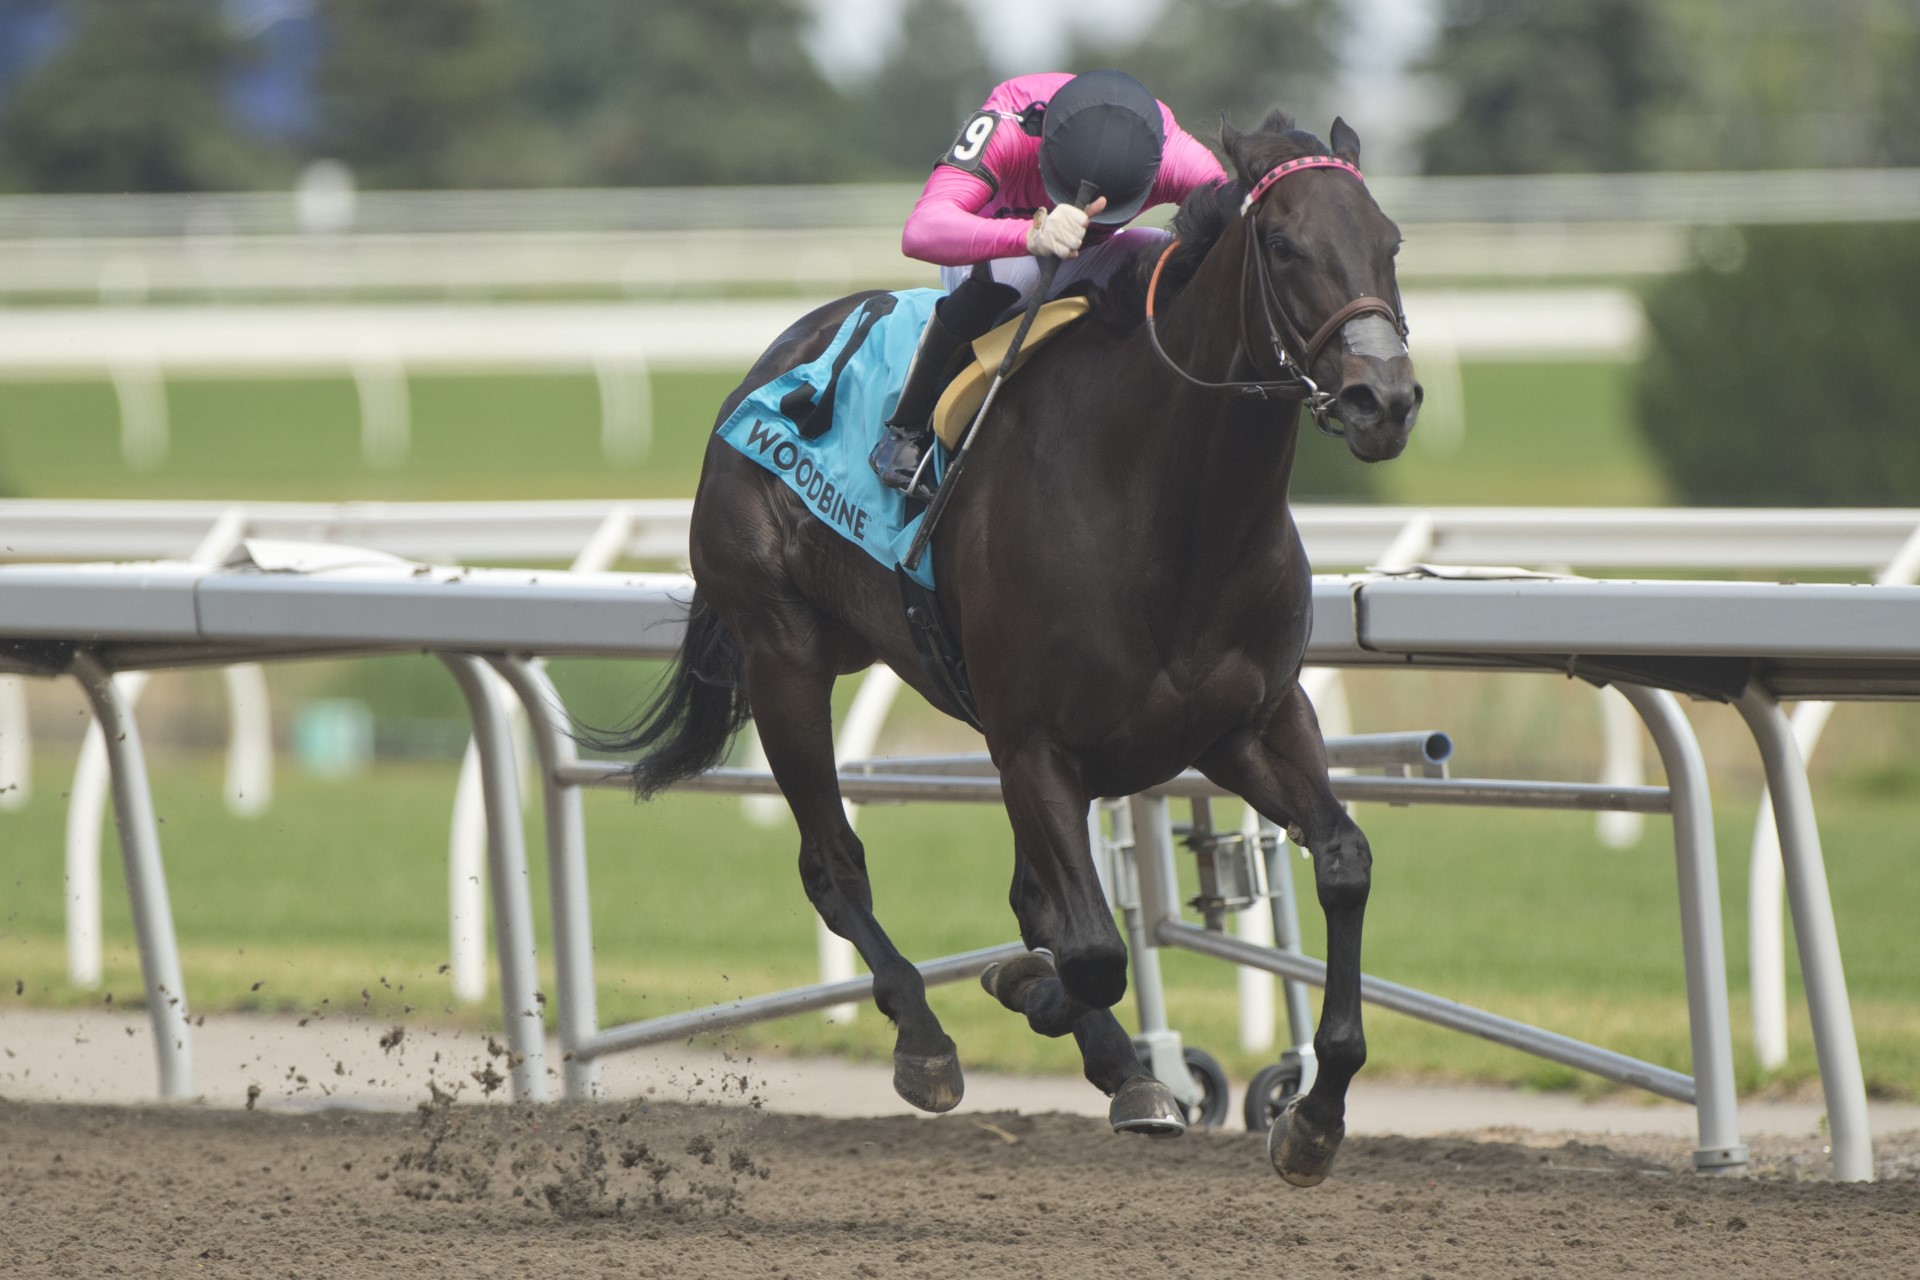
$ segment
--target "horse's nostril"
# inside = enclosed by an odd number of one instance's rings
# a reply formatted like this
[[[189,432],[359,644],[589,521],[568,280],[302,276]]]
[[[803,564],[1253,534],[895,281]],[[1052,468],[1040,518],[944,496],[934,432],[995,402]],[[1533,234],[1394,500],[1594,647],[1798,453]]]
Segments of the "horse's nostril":
[[[1352,384],[1342,390],[1338,397],[1348,414],[1364,421],[1378,418],[1382,412],[1381,402],[1372,388],[1364,384]]]
[[[1413,387],[1413,404],[1417,408],[1424,404],[1424,389],[1422,385],[1416,382]]]

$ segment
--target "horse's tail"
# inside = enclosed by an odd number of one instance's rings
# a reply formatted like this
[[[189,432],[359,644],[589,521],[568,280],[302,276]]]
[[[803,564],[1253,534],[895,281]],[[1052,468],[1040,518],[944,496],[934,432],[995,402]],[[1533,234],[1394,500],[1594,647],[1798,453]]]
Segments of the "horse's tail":
[[[692,602],[683,640],[674,665],[632,725],[609,736],[589,738],[589,745],[605,751],[642,754],[626,771],[638,798],[648,799],[674,783],[710,769],[723,760],[734,737],[751,717],[745,688],[743,657],[738,640],[696,589]]]

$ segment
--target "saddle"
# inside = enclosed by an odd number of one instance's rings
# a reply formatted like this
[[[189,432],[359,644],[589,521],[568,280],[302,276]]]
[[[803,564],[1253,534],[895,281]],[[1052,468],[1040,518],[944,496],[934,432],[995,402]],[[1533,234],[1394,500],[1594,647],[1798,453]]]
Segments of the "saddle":
[[[992,329],[971,343],[973,359],[965,363],[937,400],[933,416],[934,433],[947,448],[956,449],[984,401],[993,380],[1019,326],[1019,314]],[[1084,295],[1052,300],[1043,304],[1017,356],[1010,377],[1028,363],[1035,353],[1051,339],[1058,336],[1087,313],[1090,304]]]

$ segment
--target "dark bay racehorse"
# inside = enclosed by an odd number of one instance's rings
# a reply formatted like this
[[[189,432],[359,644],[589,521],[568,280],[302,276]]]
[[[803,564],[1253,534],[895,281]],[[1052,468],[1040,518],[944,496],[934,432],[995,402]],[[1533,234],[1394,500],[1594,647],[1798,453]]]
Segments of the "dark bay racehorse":
[[[1015,837],[1011,904],[1031,953],[986,975],[988,989],[1045,1035],[1075,1035],[1089,1080],[1112,1097],[1115,1129],[1179,1131],[1172,1093],[1148,1075],[1111,1008],[1125,993],[1127,952],[1095,876],[1085,815],[1094,798],[1133,795],[1193,766],[1295,834],[1311,853],[1329,941],[1316,1082],[1276,1123],[1268,1146],[1277,1170],[1297,1186],[1322,1180],[1342,1139],[1346,1088],[1365,1058],[1359,992],[1362,919],[1371,877],[1369,844],[1331,793],[1317,716],[1297,683],[1310,625],[1310,570],[1286,500],[1303,404],[1360,459],[1377,462],[1402,452],[1422,396],[1404,346],[1393,260],[1400,236],[1358,177],[1358,137],[1336,120],[1330,148],[1277,112],[1252,133],[1222,132],[1238,182],[1195,193],[1176,217],[1177,247],[1097,297],[1092,319],[1063,336],[998,398],[933,544],[941,605],[960,645]],[[819,914],[872,968],[876,1004],[897,1026],[895,1088],[916,1107],[939,1112],[958,1104],[963,1082],[954,1046],[927,1005],[921,978],[875,921],[863,847],[843,814],[831,740],[830,695],[836,677],[883,661],[943,710],[954,707],[917,658],[892,576],[815,516],[778,478],[716,438],[708,447],[691,523],[691,562],[697,588],[678,664],[625,746],[643,751],[633,776],[643,796],[716,764],[750,712],[801,832],[800,877]],[[774,343],[719,412],[723,422],[747,391],[818,355],[863,293],[812,312]]]

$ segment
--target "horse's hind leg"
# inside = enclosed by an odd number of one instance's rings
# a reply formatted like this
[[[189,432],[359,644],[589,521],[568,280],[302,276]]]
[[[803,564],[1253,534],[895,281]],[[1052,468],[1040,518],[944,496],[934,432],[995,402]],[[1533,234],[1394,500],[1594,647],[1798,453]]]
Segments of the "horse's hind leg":
[[[831,732],[831,692],[835,669],[816,655],[764,644],[747,646],[746,673],[749,700],[770,767],[795,816],[801,834],[800,873],[807,894],[829,929],[852,942],[874,976],[874,1002],[897,1026],[894,1084],[897,1092],[915,1107],[932,1112],[950,1111],[962,1099],[963,1079],[955,1047],[929,1008],[921,973],[899,953],[874,917],[863,846],[847,821],[838,785]],[[818,633],[818,627],[776,628],[783,635]]]
[[[1261,734],[1224,743],[1198,763],[1207,777],[1245,798],[1262,816],[1298,831],[1301,842],[1312,854],[1317,894],[1327,922],[1326,977],[1321,1017],[1314,1039],[1319,1072],[1309,1093],[1293,1100],[1269,1133],[1269,1155],[1278,1173],[1293,1186],[1314,1186],[1325,1178],[1344,1135],[1344,1110],[1348,1085],[1366,1059],[1360,993],[1362,923],[1370,887],[1371,851],[1364,835],[1334,797],[1328,779],[1323,740],[1310,702],[1297,685]]]
[[[1185,1130],[1185,1122],[1171,1091],[1142,1065],[1130,1038],[1109,1007],[1126,992],[1126,952],[1094,872],[1086,825],[1087,799],[1056,751],[1012,752],[1002,769],[1002,787],[1015,836],[1016,866],[1010,899],[1027,946],[1050,951],[1054,960],[1031,952],[982,975],[985,988],[1011,1010],[1025,1014],[1032,1029],[1049,1037],[1072,1033],[1081,1051],[1086,1078],[1113,1099],[1109,1118],[1116,1131],[1172,1136]]]

